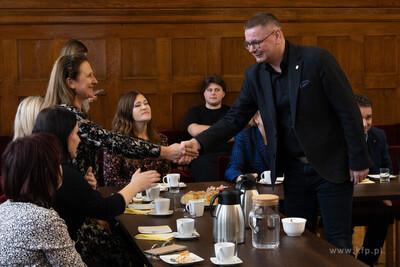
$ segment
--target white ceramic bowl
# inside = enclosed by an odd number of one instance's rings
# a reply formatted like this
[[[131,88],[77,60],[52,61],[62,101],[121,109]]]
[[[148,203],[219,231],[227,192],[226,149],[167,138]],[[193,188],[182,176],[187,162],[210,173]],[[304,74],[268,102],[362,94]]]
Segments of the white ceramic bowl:
[[[289,218],[283,218],[282,221],[283,228],[285,232],[288,236],[299,236],[303,233],[305,229],[305,225],[307,220],[303,218],[291,217],[287,217]]]

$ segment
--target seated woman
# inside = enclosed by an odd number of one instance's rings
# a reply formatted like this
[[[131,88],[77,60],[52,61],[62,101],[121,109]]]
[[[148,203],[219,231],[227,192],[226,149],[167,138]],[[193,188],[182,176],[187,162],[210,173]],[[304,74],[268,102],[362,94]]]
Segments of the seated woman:
[[[77,152],[77,148],[80,142],[78,135],[78,125],[75,115],[63,107],[44,108],[39,114],[34,127],[34,132],[46,132],[53,133],[58,139],[62,147],[62,154],[61,163],[64,181],[61,187],[56,191],[56,198],[55,209],[66,222],[70,236],[74,240],[78,239],[77,231],[83,224],[86,217],[103,220],[111,220],[116,216],[122,214],[127,206],[136,194],[152,186],[156,186],[160,176],[156,171],[141,172],[140,169],[134,173],[129,184],[117,193],[105,198],[102,197],[99,192],[93,189],[86,181],[80,172],[71,164],[71,160],[76,157]],[[106,228],[103,231],[98,233],[93,233],[92,237],[87,237],[84,232],[80,232],[79,240],[76,246],[84,261],[96,264],[101,263],[114,265],[117,260],[112,258],[119,253],[121,249],[115,241],[106,232]],[[98,243],[94,244],[97,239]]]
[[[152,117],[150,104],[147,98],[140,92],[135,90],[125,94],[120,98],[115,116],[113,122],[113,131],[118,133],[124,135],[143,140],[148,141],[154,144],[166,146],[169,144],[166,136],[157,132],[152,126],[151,121]],[[133,173],[140,168],[144,171],[149,170],[155,170],[159,172],[163,178],[170,170],[170,163],[166,160],[150,158],[140,159],[130,159],[110,153],[104,152],[104,180],[106,186],[119,186],[128,184]]]
[[[91,121],[85,111],[83,104],[84,101],[94,96],[93,91],[94,86],[98,83],[95,77],[92,69],[86,57],[82,54],[74,54],[58,58],[53,68],[46,93],[44,103],[45,107],[61,105],[74,113],[79,123],[79,130],[78,134],[82,142],[79,146],[76,158],[73,163],[83,175],[91,165],[95,175],[98,169],[97,160],[99,149],[130,158],[161,158],[176,161],[186,162],[188,157],[183,157],[179,143],[168,146],[164,146],[154,145],[145,141],[121,135],[107,130],[96,124]],[[186,149],[186,156],[197,156],[198,152],[194,149]]]
[[[2,178],[4,192],[9,200],[0,205],[0,266],[86,266],[77,252],[73,242],[68,233],[66,224],[52,207],[56,191],[62,184],[62,174],[60,166],[61,152],[56,137],[46,133],[39,133],[27,137],[19,138],[9,144],[3,155]]]
[[[16,138],[27,136],[31,134],[38,114],[43,107],[43,103],[44,101],[43,97],[39,96],[28,96],[21,101],[18,107],[14,122],[14,135],[13,140],[18,139]]]
[[[225,173],[225,178],[229,181],[234,182],[238,182],[243,174],[248,173],[252,173],[255,177],[260,176],[263,171],[270,169],[270,165],[267,152],[267,142],[262,120],[262,119],[258,110],[250,122],[251,126],[243,130],[235,137],[235,141],[230,158],[230,160]]]

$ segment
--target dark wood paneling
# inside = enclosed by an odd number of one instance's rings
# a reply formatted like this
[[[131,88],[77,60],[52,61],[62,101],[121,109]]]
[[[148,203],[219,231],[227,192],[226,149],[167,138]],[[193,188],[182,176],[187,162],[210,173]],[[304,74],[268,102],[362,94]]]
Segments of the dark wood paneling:
[[[159,128],[185,129],[185,114],[191,107],[205,103],[200,87],[204,76],[215,73],[223,76],[228,87],[224,103],[231,105],[239,94],[246,67],[254,63],[254,58],[243,46],[243,23],[253,14],[260,11],[271,11],[281,20],[283,31],[287,39],[297,44],[319,46],[329,50],[336,58],[352,84],[355,93],[364,93],[374,101],[374,123],[391,123],[400,122],[399,100],[400,74],[400,2],[364,0],[344,1],[294,1],[285,0],[266,3],[253,0],[241,1],[213,1],[209,0],[191,1],[178,0],[173,2],[164,0],[148,1],[123,1],[91,0],[83,2],[65,2],[58,0],[44,0],[17,1],[3,0],[0,5],[0,135],[12,134],[12,126],[19,99],[29,95],[44,95],[52,67],[63,44],[70,38],[78,38],[90,49],[88,57],[99,83],[97,87],[105,90],[100,96],[98,101],[91,104],[90,115],[93,121],[110,129],[119,98],[124,92],[138,89],[148,95],[151,100],[154,122]]]

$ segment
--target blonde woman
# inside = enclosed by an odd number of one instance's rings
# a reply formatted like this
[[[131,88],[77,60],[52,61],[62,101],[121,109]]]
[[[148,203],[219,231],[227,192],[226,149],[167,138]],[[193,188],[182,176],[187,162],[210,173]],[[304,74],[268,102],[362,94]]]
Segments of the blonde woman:
[[[43,108],[43,104],[44,100],[42,96],[29,96],[22,100],[18,107],[14,122],[14,135],[13,140],[18,138],[27,136],[31,134],[38,114]]]
[[[78,134],[82,142],[78,148],[78,154],[74,163],[83,174],[90,166],[95,167],[95,173],[98,168],[96,163],[99,149],[129,158],[159,158],[175,161],[182,160],[181,162],[188,160],[186,156],[194,157],[198,154],[196,150],[187,150],[183,156],[179,144],[175,144],[168,146],[164,146],[154,145],[148,142],[115,133],[105,129],[91,121],[85,112],[82,105],[85,100],[93,96],[93,89],[98,83],[95,77],[89,62],[85,56],[81,54],[60,57],[56,62],[52,71],[44,102],[45,107],[58,105],[62,105],[75,114],[79,125],[79,130]]]
[[[71,55],[76,54],[83,54],[86,56],[87,56],[88,50],[86,46],[81,42],[75,39],[70,39],[65,43],[60,52],[60,57],[63,56]]]

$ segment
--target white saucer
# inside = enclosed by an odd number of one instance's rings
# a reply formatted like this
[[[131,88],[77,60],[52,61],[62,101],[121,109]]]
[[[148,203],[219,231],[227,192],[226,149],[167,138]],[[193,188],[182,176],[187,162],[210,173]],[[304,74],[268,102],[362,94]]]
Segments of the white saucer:
[[[186,240],[194,239],[199,237],[201,236],[197,233],[199,232],[194,231],[192,235],[193,236],[181,236],[178,232],[174,232],[172,233],[174,237],[175,238],[179,239]]]
[[[179,187],[182,188],[187,187],[187,185],[185,183],[181,182],[179,182]],[[160,183],[160,187],[164,186],[165,187],[169,187],[168,183]]]
[[[264,182],[265,181],[261,180],[257,182],[264,185],[267,185],[272,186],[272,184]],[[276,180],[275,182],[275,186],[276,185],[282,184],[282,181],[280,181]]]
[[[152,202],[153,200],[149,198],[145,197],[142,198],[142,203],[143,201],[146,202]]]
[[[148,213],[149,215],[158,216],[167,216],[173,214],[173,210],[169,210],[167,213],[157,214],[155,210],[153,211],[152,211]]]
[[[234,265],[243,263],[241,259],[235,256],[234,255],[232,262],[229,262],[225,263],[221,262],[215,257],[211,257],[210,259],[213,264],[218,265]]]

